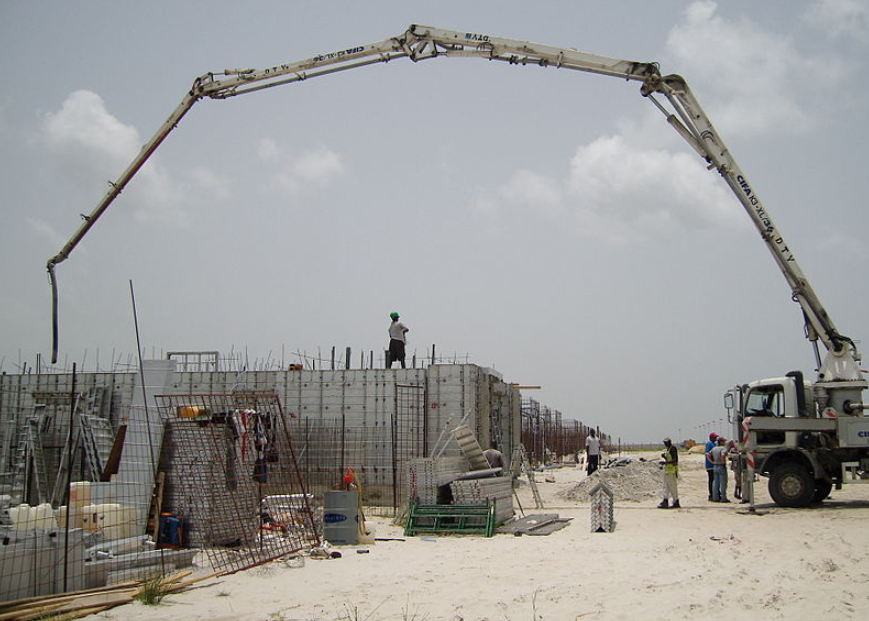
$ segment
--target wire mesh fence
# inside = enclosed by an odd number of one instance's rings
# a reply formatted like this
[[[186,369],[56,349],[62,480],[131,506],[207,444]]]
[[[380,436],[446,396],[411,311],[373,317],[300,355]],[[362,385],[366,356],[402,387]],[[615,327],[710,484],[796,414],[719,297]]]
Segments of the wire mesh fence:
[[[169,546],[161,535],[159,521],[152,511],[153,469],[151,458],[121,469],[118,462],[119,455],[151,454],[147,422],[126,419],[114,429],[107,419],[78,412],[66,429],[59,433],[39,414],[29,420],[31,432],[20,438],[13,453],[3,498],[6,509],[0,513],[2,537],[0,554],[0,602],[108,586],[154,577],[191,564],[196,551]]]
[[[446,449],[450,429],[460,421],[479,422],[479,434],[496,437],[495,429],[519,432],[518,406],[515,425],[510,418],[510,391],[495,391],[495,379],[471,366],[434,366],[424,370],[322,372],[295,370],[240,374],[210,371],[213,360],[206,352],[184,364],[205,366],[204,370],[175,372],[176,361],[148,361],[138,373],[38,374],[0,377],[0,602],[145,580],[183,569],[229,573],[320,544],[323,534],[323,500],[327,492],[345,489],[347,470],[352,467],[366,515],[399,516],[407,501],[409,463],[434,453],[455,458],[459,448]]]
[[[24,398],[6,387],[2,395],[4,419],[0,513],[0,603],[145,580],[196,564],[220,573],[235,571],[321,543],[312,495],[307,492],[296,462],[287,420],[276,394],[184,395],[157,397],[157,407],[129,406],[119,413],[113,407],[112,387],[97,390],[72,384],[59,390],[69,398]]]

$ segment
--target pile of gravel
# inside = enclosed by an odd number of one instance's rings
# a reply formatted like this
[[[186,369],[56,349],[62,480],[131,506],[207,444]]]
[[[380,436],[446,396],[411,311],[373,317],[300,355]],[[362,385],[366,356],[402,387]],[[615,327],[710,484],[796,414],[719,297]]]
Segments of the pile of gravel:
[[[660,498],[663,484],[662,471],[657,462],[625,459],[615,461],[600,469],[573,487],[559,493],[561,497],[578,502],[590,502],[591,498],[588,493],[598,482],[603,481],[613,490],[614,501],[640,502],[652,498]]]

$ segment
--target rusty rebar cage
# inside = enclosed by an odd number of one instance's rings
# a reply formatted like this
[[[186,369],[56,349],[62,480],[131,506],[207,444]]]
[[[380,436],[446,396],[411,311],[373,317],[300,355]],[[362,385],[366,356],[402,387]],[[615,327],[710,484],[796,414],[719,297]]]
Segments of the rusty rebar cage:
[[[289,425],[278,396],[273,392],[239,392],[230,394],[186,395],[160,395],[155,398],[166,429],[160,466],[166,473],[163,519],[176,519],[188,543],[204,548],[215,571],[232,573],[321,543],[312,508],[312,496],[306,491],[293,448]]]

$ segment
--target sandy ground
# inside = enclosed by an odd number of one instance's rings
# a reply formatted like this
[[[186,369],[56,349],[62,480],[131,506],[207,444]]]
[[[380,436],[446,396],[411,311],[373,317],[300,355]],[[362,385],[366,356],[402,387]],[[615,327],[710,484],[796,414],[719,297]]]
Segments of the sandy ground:
[[[547,536],[497,535],[489,539],[475,536],[406,537],[385,518],[368,518],[377,538],[405,539],[364,546],[339,546],[342,558],[323,560],[305,558],[301,567],[283,561],[208,581],[151,607],[134,602],[87,619],[159,620],[200,619],[214,621],[427,620],[468,621],[523,620],[752,619],[866,619],[869,608],[869,486],[847,485],[818,508],[796,510],[775,507],[766,495],[766,479],[757,484],[757,514],[746,514],[744,504],[709,504],[701,455],[681,454],[680,510],[658,510],[659,489],[650,489],[640,501],[615,501],[615,531],[591,533],[589,500],[564,496],[586,477],[576,466],[556,469],[535,476],[546,508],[537,511],[527,484],[518,490],[525,513],[554,513],[572,519],[568,527]]]

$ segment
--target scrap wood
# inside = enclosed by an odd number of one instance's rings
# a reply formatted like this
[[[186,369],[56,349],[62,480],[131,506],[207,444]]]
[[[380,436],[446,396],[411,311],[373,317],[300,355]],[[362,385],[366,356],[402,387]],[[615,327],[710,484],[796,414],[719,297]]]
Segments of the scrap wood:
[[[177,572],[173,575],[164,577],[159,580],[159,584],[162,586],[168,586],[180,581],[193,573],[193,571],[189,570],[183,570]]]
[[[125,588],[115,591],[104,591],[96,593],[80,593],[72,597],[54,596],[45,596],[41,598],[29,598],[36,600],[5,609],[0,615],[0,621],[28,621],[32,619],[43,619],[49,616],[64,614],[97,608],[102,610],[133,601],[136,589]]]
[[[60,593],[51,595],[35,596],[0,602],[0,614],[4,614],[4,611],[14,608],[17,609],[41,605],[43,605],[53,600],[55,602],[66,601],[74,598],[87,596],[95,593],[109,591],[117,591],[125,589],[134,589],[141,583],[138,581],[129,581],[108,586],[96,587],[82,590]],[[7,618],[0,616],[0,620]]]
[[[25,619],[45,617],[53,613],[52,612],[64,604],[61,603],[41,604],[37,602],[35,604],[22,606],[20,609],[16,609],[0,614],[0,620],[7,621],[7,620],[14,621]]]
[[[168,591],[175,592],[197,583],[216,577],[224,575],[227,572],[221,571],[217,571],[201,576],[172,584],[168,587]],[[193,573],[188,571],[187,574]]]
[[[59,605],[53,604],[43,608],[36,608],[18,616],[11,618],[17,621],[27,621],[43,619],[50,615],[52,616],[65,615],[65,618],[74,618],[105,610],[120,605],[132,602],[134,597],[133,593],[119,593],[106,592],[96,594],[74,601]]]
[[[63,621],[69,621],[76,619],[103,612],[111,608],[116,604],[110,604],[108,605],[100,605],[62,613],[61,612],[51,613],[52,616],[48,617],[50,620],[56,618]],[[17,618],[17,621],[39,621],[47,617],[28,616]],[[55,617],[55,613],[60,616]]]
[[[33,597],[6,602],[0,605],[0,621],[30,621],[44,618],[50,615],[64,615],[64,619],[72,619],[93,614],[134,601],[135,596],[143,590],[144,583],[140,581],[131,581],[112,586],[102,587],[69,593]],[[186,580],[193,572],[188,569],[160,579],[160,585],[169,593],[177,592],[189,586],[219,575],[217,572]]]

